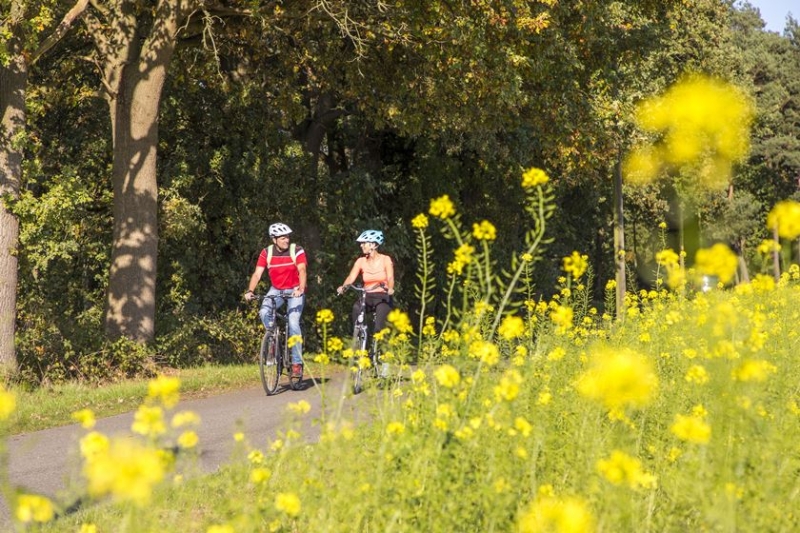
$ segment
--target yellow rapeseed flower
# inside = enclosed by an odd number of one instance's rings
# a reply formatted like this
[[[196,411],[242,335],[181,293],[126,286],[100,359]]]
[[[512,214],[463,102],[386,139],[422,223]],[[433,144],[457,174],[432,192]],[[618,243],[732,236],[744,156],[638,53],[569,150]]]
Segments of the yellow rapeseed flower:
[[[514,315],[508,315],[503,320],[498,328],[498,333],[503,339],[510,340],[522,336],[525,332],[525,325],[523,319]]]
[[[342,350],[344,346],[342,339],[338,337],[331,337],[327,339],[327,343],[326,347],[328,352],[338,352]]]
[[[402,422],[394,421],[387,424],[386,430],[388,434],[393,435],[403,434],[405,430],[405,426]]]
[[[85,408],[72,413],[71,418],[79,422],[84,429],[91,429],[95,426],[96,422],[95,418],[94,413],[91,409]]]
[[[477,340],[470,343],[468,353],[470,357],[477,359],[489,366],[495,365],[499,360],[500,355],[498,347],[490,342],[482,340]]]
[[[271,472],[269,469],[262,467],[256,467],[251,470],[250,475],[250,480],[253,484],[258,485],[263,484],[271,478]]]
[[[557,305],[550,315],[551,320],[561,331],[566,330],[572,327],[574,314],[572,308],[568,306]]]
[[[411,223],[413,228],[419,229],[423,229],[427,228],[429,223],[427,215],[421,213],[412,219]]]
[[[434,371],[434,376],[440,385],[447,388],[453,388],[459,384],[461,377],[457,369],[450,365],[446,364],[441,366]]]
[[[522,186],[526,189],[530,189],[547,183],[550,178],[544,170],[533,167],[525,171],[522,176]]]
[[[518,521],[518,533],[591,533],[595,531],[595,521],[587,504],[582,500],[574,497],[560,498],[544,496],[536,499],[520,515]]]
[[[173,407],[178,403],[179,399],[180,380],[178,378],[161,375],[148,383],[148,398],[159,401],[168,409]]]
[[[684,379],[688,382],[698,384],[704,384],[708,382],[709,378],[708,374],[706,370],[703,366],[699,365],[692,365],[687,371]]]
[[[588,256],[579,254],[577,251],[573,251],[571,255],[563,258],[563,269],[567,274],[571,274],[573,279],[578,279],[585,273],[589,265],[588,260]]]
[[[0,383],[0,421],[7,420],[16,408],[16,396],[13,392],[9,391]]]
[[[319,324],[328,324],[334,321],[334,313],[329,309],[322,309],[317,312],[316,317],[316,322]]]
[[[618,410],[627,407],[641,407],[649,403],[655,395],[658,388],[658,379],[649,360],[639,354],[627,349],[618,349],[609,347],[593,352],[590,368],[579,377],[577,384],[577,390],[584,396],[604,404],[610,410]]]
[[[305,400],[301,400],[295,403],[291,403],[287,405],[287,409],[291,412],[298,414],[305,414],[309,412],[311,408],[311,406],[309,402]]]
[[[522,378],[520,374],[517,370],[512,368],[504,372],[497,386],[494,387],[494,392],[496,399],[510,402],[514,400],[518,395],[520,391],[520,386],[522,382]]]
[[[171,424],[172,428],[178,428],[191,425],[199,425],[201,421],[199,415],[194,412],[190,411],[182,411],[177,413],[172,417]]]
[[[786,200],[777,203],[768,214],[767,221],[767,227],[770,229],[777,229],[779,237],[787,239],[794,239],[800,236],[800,203],[792,200]]]
[[[697,416],[689,416],[677,414],[674,422],[670,428],[670,430],[675,436],[684,441],[697,444],[708,444],[711,434],[711,427],[701,418]]]
[[[644,101],[636,110],[636,122],[644,131],[662,134],[658,145],[644,145],[633,150],[624,163],[623,169],[626,179],[639,182],[648,182],[656,178],[661,170],[686,166],[695,169],[695,174],[706,187],[719,187],[728,182],[733,164],[744,159],[749,151],[749,129],[754,113],[754,106],[737,87],[722,81],[702,76],[694,76],[686,78],[667,90],[665,94]]]
[[[190,449],[195,447],[199,441],[199,438],[196,432],[191,430],[183,432],[178,438],[178,444],[181,448],[186,449]]]
[[[388,314],[387,318],[388,322],[394,326],[399,333],[412,333],[414,330],[408,315],[404,312],[398,309],[394,309]]]
[[[777,372],[777,367],[768,361],[764,360],[755,360],[749,359],[741,362],[732,372],[732,376],[734,380],[744,382],[763,382],[767,380],[769,376]]]
[[[301,335],[291,335],[287,340],[287,344],[288,348],[291,348],[298,344],[302,344],[303,340]]]
[[[299,516],[301,509],[301,502],[299,497],[294,493],[288,492],[290,493],[277,493],[275,500],[275,509],[284,513],[290,517],[295,517]]]
[[[738,257],[726,244],[718,243],[709,248],[698,250],[696,254],[695,268],[698,274],[718,277],[720,283],[726,284],[733,280],[738,266]]]
[[[487,220],[484,220],[479,223],[473,223],[473,230],[472,234],[475,239],[480,240],[487,240],[487,241],[496,239],[496,229],[494,225]]]
[[[51,521],[55,515],[55,509],[52,501],[43,496],[30,494],[21,494],[17,497],[15,513],[16,520],[24,524],[35,522],[43,523]]]
[[[164,419],[164,414],[162,408],[158,406],[154,406],[140,405],[135,414],[131,430],[136,433],[150,437],[156,437],[165,433],[167,428]]]
[[[88,489],[91,496],[98,497],[110,495],[117,501],[131,501],[139,505],[144,505],[149,501],[154,486],[165,477],[165,464],[160,451],[128,438],[114,439],[106,452],[96,454],[84,462],[83,473],[88,482]]]
[[[656,477],[644,471],[640,460],[630,456],[619,450],[614,450],[608,458],[597,461],[597,470],[611,483],[615,485],[626,485],[633,489],[637,489],[641,488],[648,489],[656,488]]]
[[[431,201],[429,212],[432,216],[437,217],[444,220],[455,215],[455,209],[448,195],[444,195]]]

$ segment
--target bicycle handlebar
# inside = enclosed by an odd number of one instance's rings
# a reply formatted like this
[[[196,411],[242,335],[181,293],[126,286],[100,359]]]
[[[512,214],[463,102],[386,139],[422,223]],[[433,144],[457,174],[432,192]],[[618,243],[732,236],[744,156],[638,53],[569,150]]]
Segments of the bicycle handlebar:
[[[258,300],[256,301],[261,301],[267,299],[275,300],[279,298],[288,298],[292,296],[294,290],[288,289],[290,290],[284,290],[276,294],[269,294],[253,293],[253,301]]]
[[[355,285],[346,285],[342,286],[342,293],[348,290],[352,290],[363,293],[376,288],[380,288],[387,289],[387,285],[382,282],[368,287],[359,286]]]

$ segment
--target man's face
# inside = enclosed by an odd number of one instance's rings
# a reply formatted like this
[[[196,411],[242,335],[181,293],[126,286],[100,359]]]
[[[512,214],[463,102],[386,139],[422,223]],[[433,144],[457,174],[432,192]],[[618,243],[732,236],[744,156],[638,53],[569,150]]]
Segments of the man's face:
[[[273,238],[273,241],[277,247],[281,250],[285,250],[289,246],[290,240],[290,236],[286,235]]]

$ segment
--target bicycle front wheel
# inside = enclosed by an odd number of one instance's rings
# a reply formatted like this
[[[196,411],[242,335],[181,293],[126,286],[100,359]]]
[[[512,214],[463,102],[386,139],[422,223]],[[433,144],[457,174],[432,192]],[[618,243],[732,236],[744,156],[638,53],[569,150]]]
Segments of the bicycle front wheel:
[[[282,370],[282,362],[274,333],[267,332],[262,341],[259,359],[259,366],[262,384],[267,395],[273,395],[277,390],[280,377]]]
[[[353,375],[353,394],[359,394],[363,389],[363,384],[365,372],[361,359],[366,356],[367,338],[367,333],[366,328],[357,326],[354,332],[353,343],[354,357],[355,367]]]

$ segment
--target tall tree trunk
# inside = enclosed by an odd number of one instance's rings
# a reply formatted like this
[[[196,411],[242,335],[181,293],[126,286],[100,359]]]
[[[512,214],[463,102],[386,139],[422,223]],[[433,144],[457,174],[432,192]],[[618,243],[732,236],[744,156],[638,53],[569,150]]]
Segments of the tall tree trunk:
[[[155,335],[156,283],[158,236],[157,144],[158,140],[158,111],[164,83],[175,46],[179,23],[185,16],[187,2],[180,0],[161,0],[149,26],[144,21],[149,17],[135,13],[135,6],[124,1],[111,37],[100,43],[100,49],[114,52],[106,56],[105,79],[108,87],[114,151],[112,173],[114,188],[114,232],[105,321],[106,331],[110,338],[125,337],[141,343],[152,341]]]
[[[0,110],[2,110],[2,121],[0,125],[0,197],[18,198],[22,172],[22,141],[19,137],[25,130],[26,125],[25,104],[25,96],[27,85],[27,65],[21,52],[19,39],[13,37],[6,42],[11,60],[7,66],[0,64]],[[8,209],[4,201],[0,200],[0,371],[4,373],[16,371],[17,364],[14,340],[15,332],[18,271],[17,251],[19,234],[19,221]]]

